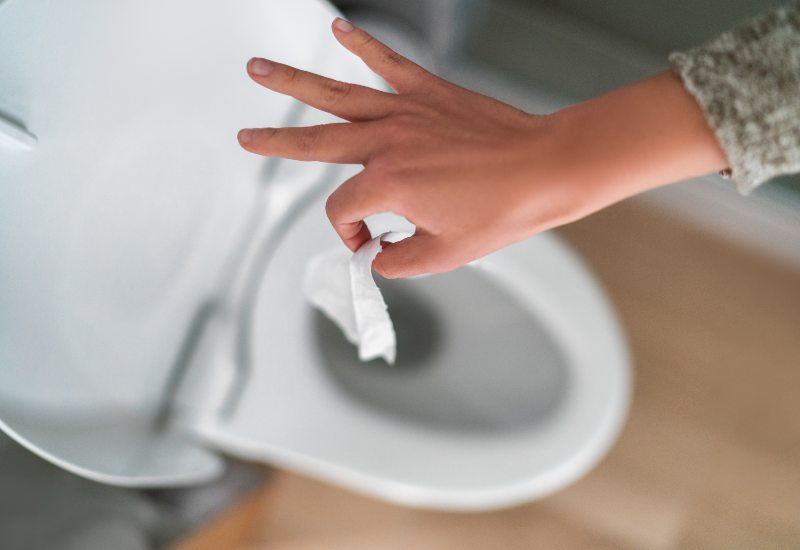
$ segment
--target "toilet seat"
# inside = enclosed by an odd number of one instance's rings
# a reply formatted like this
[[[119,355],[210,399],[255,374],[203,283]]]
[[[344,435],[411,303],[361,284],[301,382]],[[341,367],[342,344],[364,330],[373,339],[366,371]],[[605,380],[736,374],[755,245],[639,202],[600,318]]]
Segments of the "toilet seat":
[[[503,292],[527,306],[562,353],[569,370],[569,389],[546,419],[527,429],[523,418],[510,429],[478,433],[463,429],[468,423],[431,425],[397,408],[380,408],[331,378],[309,351],[316,334],[298,287],[305,257],[337,242],[320,206],[325,195],[354,169],[258,158],[241,151],[232,136],[262,112],[264,125],[309,125],[332,119],[256,87],[243,73],[245,59],[258,52],[339,79],[377,86],[376,78],[355,58],[337,46],[327,30],[335,12],[322,0],[294,0],[281,6],[279,19],[270,4],[256,0],[212,4],[188,1],[7,0],[0,5],[0,203],[0,378],[0,427],[25,447],[71,472],[103,483],[140,487],[189,485],[217,476],[223,465],[218,451],[253,458],[300,471],[386,499],[412,505],[465,509],[502,506],[541,496],[577,478],[598,461],[622,425],[629,394],[629,367],[621,330],[596,283],[574,255],[552,235],[542,235],[491,256],[466,270]],[[280,338],[271,337],[275,323],[289,331]]]

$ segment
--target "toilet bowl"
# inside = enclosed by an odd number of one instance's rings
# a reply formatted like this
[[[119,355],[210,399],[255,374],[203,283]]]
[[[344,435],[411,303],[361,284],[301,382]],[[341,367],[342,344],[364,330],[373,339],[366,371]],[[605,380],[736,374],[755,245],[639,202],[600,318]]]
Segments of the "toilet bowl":
[[[378,280],[399,334],[397,363],[391,366],[378,359],[365,364],[337,328],[305,301],[301,282],[308,257],[328,247],[341,245],[323,213],[327,189],[323,188],[283,222],[286,226],[259,275],[259,287],[247,320],[248,379],[234,412],[207,421],[199,431],[209,444],[246,458],[268,461],[402,504],[447,509],[487,509],[532,500],[564,486],[587,472],[614,442],[626,412],[630,388],[629,364],[618,323],[592,276],[573,253],[553,234],[542,234],[449,273],[401,280]]]
[[[300,472],[399,504],[446,509],[475,510],[507,506],[541,497],[576,480],[600,460],[622,427],[630,393],[630,368],[622,331],[600,287],[585,266],[554,234],[541,234],[448,274],[380,282],[398,331],[398,364],[362,363],[334,326],[306,303],[300,286],[308,257],[339,243],[324,214],[324,197],[356,169],[261,158],[242,152],[234,141],[235,131],[262,116],[266,125],[308,125],[332,118],[258,88],[243,75],[244,61],[259,53],[344,80],[378,86],[375,77],[331,39],[327,30],[335,11],[319,0],[294,0],[278,7],[256,0],[225,3],[71,0],[46,4],[7,0],[0,8],[0,240],[0,428],[30,450],[73,473],[105,483],[139,488],[198,484],[221,473],[223,454],[253,459]]]

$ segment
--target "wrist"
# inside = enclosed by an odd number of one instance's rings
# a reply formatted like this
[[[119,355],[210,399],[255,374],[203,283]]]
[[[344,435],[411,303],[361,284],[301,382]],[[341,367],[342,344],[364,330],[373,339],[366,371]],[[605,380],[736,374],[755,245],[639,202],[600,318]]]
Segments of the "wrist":
[[[553,121],[550,125],[557,143],[559,162],[564,165],[562,181],[577,193],[587,195],[590,212],[633,195],[659,186],[722,169],[727,165],[727,161],[697,103],[674,74],[665,72],[586,102],[570,107],[551,115]]]

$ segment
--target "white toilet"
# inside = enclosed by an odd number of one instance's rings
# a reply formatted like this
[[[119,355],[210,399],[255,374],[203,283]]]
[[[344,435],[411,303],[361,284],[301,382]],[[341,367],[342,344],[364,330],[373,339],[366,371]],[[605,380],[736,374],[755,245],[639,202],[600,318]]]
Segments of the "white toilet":
[[[305,302],[301,282],[307,259],[339,242],[324,215],[324,197],[355,168],[257,158],[239,150],[236,129],[256,125],[307,125],[331,118],[253,85],[243,72],[247,58],[259,54],[349,81],[378,85],[359,61],[336,45],[328,30],[334,11],[323,1],[200,3],[188,1],[7,0],[0,4],[0,375],[0,426],[23,446],[70,471],[101,482],[127,486],[172,486],[199,483],[220,473],[223,453],[267,462],[401,504],[446,509],[490,509],[535,499],[571,483],[595,465],[614,441],[624,420],[630,392],[630,367],[622,332],[600,288],[580,261],[552,234],[542,234],[449,274],[395,281],[380,281],[398,332],[398,364],[362,363],[337,329]]]

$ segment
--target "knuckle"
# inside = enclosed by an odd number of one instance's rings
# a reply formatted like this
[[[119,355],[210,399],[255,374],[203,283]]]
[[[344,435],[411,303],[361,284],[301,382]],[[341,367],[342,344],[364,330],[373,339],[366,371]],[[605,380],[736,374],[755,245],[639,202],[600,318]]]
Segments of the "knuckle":
[[[313,126],[304,129],[298,133],[296,140],[296,149],[301,156],[305,158],[311,157],[315,150],[320,139],[322,128],[319,126]]]
[[[333,80],[325,82],[323,89],[323,100],[326,105],[333,106],[339,103],[347,97],[352,92],[352,85],[348,83]]]
[[[403,56],[392,49],[387,47],[381,47],[381,58],[382,62],[386,65],[395,66],[399,65],[405,62],[406,60]]]
[[[300,71],[296,68],[289,66],[285,66],[285,72],[284,76],[287,84],[291,84],[299,77]]]
[[[256,136],[254,142],[256,147],[262,150],[267,150],[269,147],[271,142],[276,135],[278,131],[276,128],[262,128],[256,131]]]
[[[368,48],[373,47],[377,44],[377,40],[374,37],[367,33],[362,33],[362,36],[360,44],[360,48]]]
[[[333,223],[336,212],[336,192],[335,192],[328,196],[325,205],[325,211],[327,216]]]
[[[358,180],[352,178],[344,182],[332,192],[328,196],[325,203],[325,212],[331,222],[335,225],[340,219],[340,215],[344,207],[344,201],[355,194],[352,191]]]

